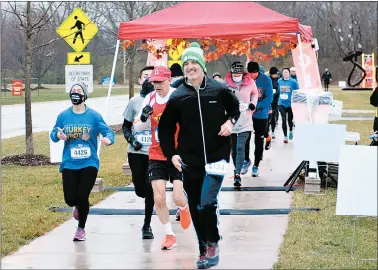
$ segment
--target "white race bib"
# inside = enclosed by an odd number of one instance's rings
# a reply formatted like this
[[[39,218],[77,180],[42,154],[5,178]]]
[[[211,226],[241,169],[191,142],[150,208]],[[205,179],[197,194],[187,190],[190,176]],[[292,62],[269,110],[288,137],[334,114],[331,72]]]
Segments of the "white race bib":
[[[288,98],[288,94],[286,93],[281,93],[280,95],[280,99],[283,100],[287,100]]]
[[[152,142],[152,138],[151,133],[150,131],[144,131],[136,133],[135,137],[139,143],[140,142],[143,146],[150,146]]]
[[[89,158],[91,155],[91,149],[89,147],[85,146],[76,146],[78,147],[73,147],[70,149],[71,153],[71,158],[76,159],[82,159]]]
[[[241,103],[240,102],[239,107],[240,112],[243,112],[247,110],[248,108],[248,104],[246,103]]]
[[[158,133],[158,128],[155,128],[155,138],[156,142],[160,143],[159,142]]]
[[[229,163],[224,160],[222,160],[220,161],[208,164],[206,164],[205,169],[207,174],[213,175],[217,175],[224,176],[227,172],[228,167]]]

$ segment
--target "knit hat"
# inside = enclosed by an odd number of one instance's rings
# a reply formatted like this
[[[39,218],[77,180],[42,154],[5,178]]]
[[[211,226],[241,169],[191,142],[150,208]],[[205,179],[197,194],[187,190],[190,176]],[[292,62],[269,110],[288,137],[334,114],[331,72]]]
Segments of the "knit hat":
[[[185,63],[190,60],[194,60],[195,61],[200,65],[204,72],[206,72],[206,68],[205,64],[204,53],[200,46],[197,42],[192,42],[189,47],[185,49],[183,53],[181,58],[183,66],[184,66]]]
[[[172,74],[172,77],[178,77],[183,76],[182,68],[179,63],[175,63],[171,65],[170,70]]]
[[[218,76],[220,78],[222,78],[219,72],[215,72],[212,76],[213,79]]]
[[[231,66],[231,73],[236,73],[240,74],[244,73],[244,66],[241,62],[237,61],[238,62],[234,62]]]
[[[256,73],[260,71],[260,68],[258,63],[256,62],[249,62],[247,66],[247,69],[249,73]]]
[[[76,87],[76,85],[79,86],[83,89],[84,95],[84,99],[85,101],[88,97],[88,91],[87,87],[84,83],[80,82],[75,82],[77,83],[74,83],[71,87],[69,94],[71,94],[71,92],[75,85]]]
[[[271,75],[278,74],[278,70],[279,72],[278,68],[274,67],[271,67],[269,71],[270,76]]]
[[[291,67],[290,70],[291,71],[296,71],[295,67]]]

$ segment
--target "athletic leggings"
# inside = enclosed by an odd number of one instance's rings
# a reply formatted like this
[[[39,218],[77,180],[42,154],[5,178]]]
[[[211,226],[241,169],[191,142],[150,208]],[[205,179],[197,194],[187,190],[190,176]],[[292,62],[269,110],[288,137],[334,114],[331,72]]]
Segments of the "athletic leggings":
[[[145,198],[145,214],[144,225],[150,226],[154,205],[154,199],[152,186],[148,178],[148,155],[132,153],[128,153],[128,160],[129,164],[132,174],[132,181],[135,187],[135,192],[138,197]]]
[[[253,125],[255,132],[255,150],[254,154],[255,158],[254,162],[254,166],[258,167],[262,157],[264,149],[264,137],[266,130],[268,119],[261,119],[253,118]]]
[[[249,158],[250,152],[250,142],[252,134],[252,133],[251,131],[245,145],[245,159],[248,163],[250,160],[250,156]]]
[[[245,151],[246,143],[251,134],[250,130],[245,132],[242,132],[238,134],[233,134],[231,135],[232,143],[232,155],[233,161],[237,175],[240,175],[241,170],[243,162],[246,158],[245,157]]]
[[[290,107],[287,108],[281,105],[278,106],[282,119],[282,127],[284,134],[285,138],[287,135],[287,121],[288,119],[289,128],[291,132],[293,128],[293,115],[292,108]],[[288,114],[288,118],[287,116]]]
[[[275,132],[276,124],[276,123],[278,120],[279,113],[278,110],[277,105],[273,105],[272,103],[272,118],[270,120],[270,124],[269,122],[271,129],[272,130],[270,131]]]
[[[96,180],[98,171],[95,167],[90,166],[85,168],[76,170],[68,169],[63,169],[62,173],[64,198],[67,205],[71,207],[77,207],[79,214],[79,218],[78,227],[84,229],[89,211],[89,197]]]

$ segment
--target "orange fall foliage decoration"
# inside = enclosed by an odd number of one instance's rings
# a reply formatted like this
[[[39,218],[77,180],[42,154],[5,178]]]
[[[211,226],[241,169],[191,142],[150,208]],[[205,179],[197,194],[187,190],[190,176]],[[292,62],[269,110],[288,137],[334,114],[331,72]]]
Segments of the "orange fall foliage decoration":
[[[198,42],[204,51],[204,57],[207,62],[213,61],[226,54],[242,56],[240,55],[246,54],[250,60],[257,61],[268,61],[273,58],[278,58],[287,54],[289,50],[295,47],[295,44],[290,42],[282,43],[279,36],[275,35],[273,35],[257,40],[253,39],[249,40],[231,40],[209,39],[202,39]],[[161,58],[163,54],[167,53],[171,50],[175,51],[181,42],[186,40],[181,38],[182,39],[172,39],[170,45],[166,45],[162,48],[157,48],[149,42],[151,40],[144,40],[140,48],[140,49],[149,51],[149,52],[153,53],[156,58]],[[270,43],[275,44],[268,53],[264,53],[257,51],[261,46],[269,44]],[[136,41],[126,41],[122,41],[122,47],[125,51],[130,45],[136,45]],[[185,49],[191,44],[187,41],[185,45]]]

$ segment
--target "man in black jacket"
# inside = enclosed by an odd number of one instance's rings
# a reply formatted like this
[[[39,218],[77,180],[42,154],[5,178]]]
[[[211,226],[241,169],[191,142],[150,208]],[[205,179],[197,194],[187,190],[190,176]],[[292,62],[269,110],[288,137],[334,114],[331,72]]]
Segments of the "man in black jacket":
[[[184,189],[187,193],[190,211],[199,242],[200,257],[197,263],[198,268],[207,268],[218,264],[219,258],[219,251],[218,242],[220,238],[218,227],[218,205],[217,196],[221,187],[230,157],[232,128],[240,116],[239,103],[234,94],[228,90],[227,86],[205,75],[206,69],[202,50],[195,41],[183,53],[182,58],[185,80],[172,94],[162,115],[159,124],[159,130],[165,131],[159,133],[160,144],[164,154],[174,165],[178,170],[183,172]],[[179,126],[178,145],[175,149],[174,137],[177,122]]]

